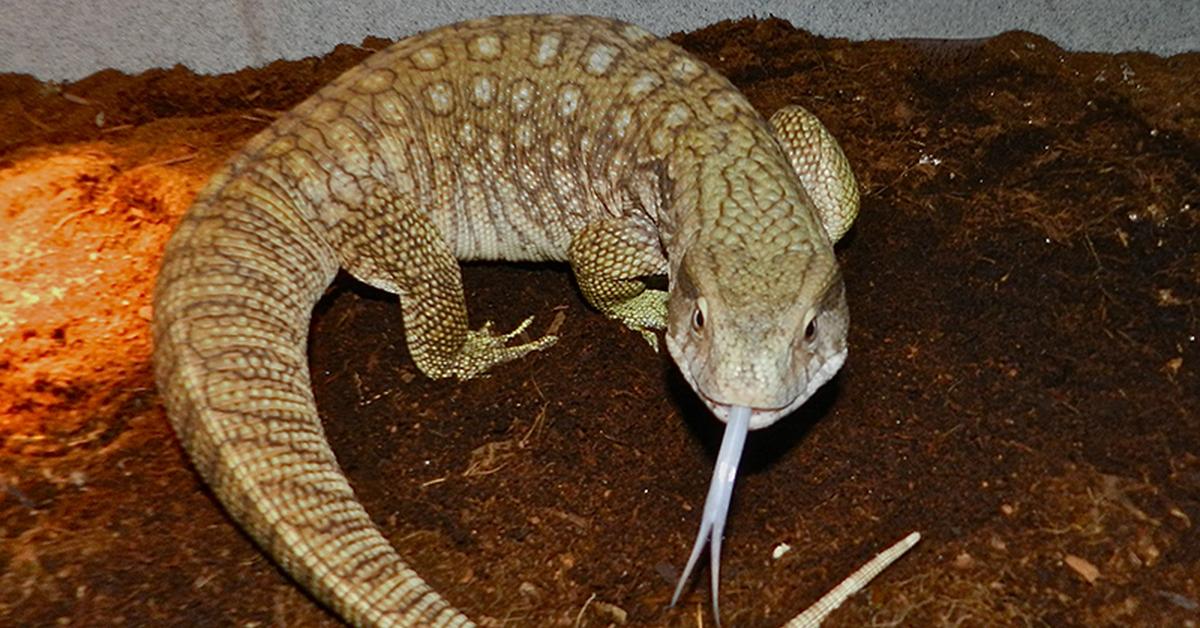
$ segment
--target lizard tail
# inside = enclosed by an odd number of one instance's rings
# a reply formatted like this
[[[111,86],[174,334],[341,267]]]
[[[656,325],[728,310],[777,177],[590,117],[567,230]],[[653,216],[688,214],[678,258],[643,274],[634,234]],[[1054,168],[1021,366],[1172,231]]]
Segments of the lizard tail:
[[[214,179],[185,216],[167,246],[155,289],[153,330],[155,374],[171,423],[198,470],[228,511],[289,574],[348,621],[359,626],[473,626],[403,562],[356,499],[327,442],[311,392],[306,347],[312,309],[337,272],[337,256],[322,237],[315,217],[280,199],[289,196],[273,186],[270,177],[235,176],[232,164]]]

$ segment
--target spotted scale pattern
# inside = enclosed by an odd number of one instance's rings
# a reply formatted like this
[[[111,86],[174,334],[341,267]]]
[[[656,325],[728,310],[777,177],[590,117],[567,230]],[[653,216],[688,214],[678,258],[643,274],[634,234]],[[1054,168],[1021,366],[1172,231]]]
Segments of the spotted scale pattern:
[[[305,350],[312,308],[340,266],[364,282],[398,295],[409,347],[419,369],[430,377],[468,378],[554,342],[553,336],[512,344],[525,325],[508,334],[469,329],[458,260],[569,260],[587,299],[602,312],[645,334],[657,347],[654,331],[667,328],[668,346],[684,374],[718,415],[728,389],[756,377],[756,364],[779,362],[773,338],[753,337],[731,320],[773,329],[795,328],[795,311],[845,307],[825,217],[840,212],[819,212],[788,160],[809,154],[810,135],[776,133],[794,123],[781,120],[774,130],[725,79],[689,54],[633,25],[590,16],[512,16],[462,22],[401,41],[341,76],[250,141],[201,191],[167,246],[155,293],[155,371],[170,419],[196,467],[235,519],[301,584],[352,624],[379,626],[466,626],[472,623],[407,567],[358,504],[324,437],[311,392]],[[715,327],[708,335],[687,331],[700,296]],[[748,390],[773,404],[776,391],[797,388],[766,376]],[[637,277],[666,271],[672,291],[648,291]],[[844,351],[844,328],[826,352]],[[790,379],[809,381],[807,364]]]

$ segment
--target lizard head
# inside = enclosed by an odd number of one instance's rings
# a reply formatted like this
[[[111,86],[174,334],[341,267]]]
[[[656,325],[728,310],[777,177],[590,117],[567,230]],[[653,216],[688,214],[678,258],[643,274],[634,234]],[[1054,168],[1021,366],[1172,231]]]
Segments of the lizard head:
[[[747,255],[744,251],[728,247],[689,249],[671,277],[666,344],[682,373],[707,406],[722,422],[728,422],[733,407],[750,407],[749,429],[765,428],[800,406],[841,368],[847,353],[848,312],[842,279],[831,246],[822,242],[802,250],[793,248],[770,255]]]

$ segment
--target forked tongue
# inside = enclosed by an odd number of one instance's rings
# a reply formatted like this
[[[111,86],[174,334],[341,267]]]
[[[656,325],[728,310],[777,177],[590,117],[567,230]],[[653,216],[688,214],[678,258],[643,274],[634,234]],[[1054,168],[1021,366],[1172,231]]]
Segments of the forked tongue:
[[[670,606],[675,605],[698,560],[706,542],[710,540],[711,590],[714,617],[719,626],[720,619],[718,596],[720,552],[723,532],[739,461],[745,444],[751,412],[749,407],[736,406],[731,409],[705,503],[701,525],[685,569],[677,585]]]

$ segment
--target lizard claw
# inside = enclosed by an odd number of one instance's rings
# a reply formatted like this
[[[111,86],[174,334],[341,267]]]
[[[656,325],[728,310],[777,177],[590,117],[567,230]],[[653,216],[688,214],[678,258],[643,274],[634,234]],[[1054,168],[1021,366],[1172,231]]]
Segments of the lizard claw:
[[[493,366],[519,358],[533,351],[541,350],[555,343],[558,336],[547,335],[531,342],[509,346],[508,342],[526,330],[534,319],[531,315],[512,331],[504,334],[497,334],[492,331],[493,323],[489,320],[478,330],[469,331],[454,365],[453,374],[461,380],[471,379],[480,375]]]

